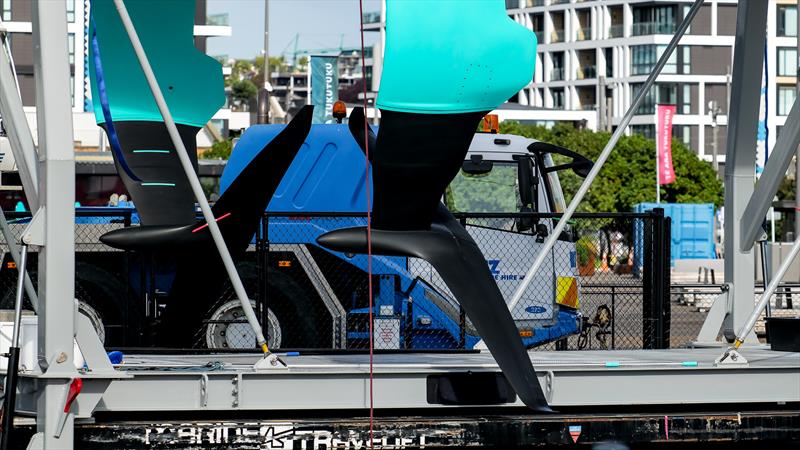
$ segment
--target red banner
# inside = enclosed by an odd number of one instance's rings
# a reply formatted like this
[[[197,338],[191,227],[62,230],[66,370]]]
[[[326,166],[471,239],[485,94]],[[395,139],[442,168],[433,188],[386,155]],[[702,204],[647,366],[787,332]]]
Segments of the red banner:
[[[659,184],[666,184],[675,182],[675,174],[672,159],[671,151],[672,129],[673,116],[676,114],[676,105],[657,105],[657,127],[656,140],[658,164]]]

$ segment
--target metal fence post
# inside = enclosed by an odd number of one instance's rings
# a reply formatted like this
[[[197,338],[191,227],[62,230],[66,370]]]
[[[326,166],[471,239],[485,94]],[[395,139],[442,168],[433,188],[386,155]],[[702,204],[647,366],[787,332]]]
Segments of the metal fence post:
[[[655,211],[654,209],[642,223],[644,246],[643,244],[642,267],[642,349],[650,349],[654,348],[654,326],[653,322],[654,286],[654,250],[655,228],[654,224],[655,220]]]
[[[616,317],[616,286],[612,285],[611,288],[611,318],[612,316],[611,325],[611,349],[615,349],[615,339],[616,335],[615,331]]]
[[[671,309],[670,295],[671,273],[671,218],[663,215],[663,209],[659,221],[662,223],[660,236],[661,246],[660,250],[661,260],[661,269],[658,274],[660,282],[660,294],[658,316],[660,327],[659,333],[661,346],[659,348],[666,349],[670,347]]]
[[[665,217],[663,208],[654,208],[652,220],[652,267],[651,279],[652,283],[652,290],[650,314],[645,316],[652,322],[651,348],[668,348],[669,334],[669,301],[664,297],[669,291],[669,264],[670,226],[669,219]]]

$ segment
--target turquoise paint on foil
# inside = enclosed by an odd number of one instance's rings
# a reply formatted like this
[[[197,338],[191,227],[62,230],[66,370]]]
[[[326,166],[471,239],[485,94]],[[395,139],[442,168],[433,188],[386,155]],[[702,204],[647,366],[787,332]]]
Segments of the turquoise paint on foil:
[[[404,112],[440,114],[491,111],[509,99],[533,79],[537,41],[536,34],[509,18],[503,0],[441,0],[431,1],[387,0],[386,25],[386,49],[377,106],[382,109]]]
[[[195,7],[195,0],[127,0],[125,4],[169,108],[176,123],[199,127],[204,126],[225,102],[223,79],[220,63],[196,49],[193,34]],[[91,9],[97,34],[110,108],[113,121],[153,121],[162,122],[162,118],[112,0],[92,0]],[[90,48],[89,69],[93,99],[99,98],[94,73],[95,69],[93,52]],[[97,124],[105,123],[99,100],[93,102]]]

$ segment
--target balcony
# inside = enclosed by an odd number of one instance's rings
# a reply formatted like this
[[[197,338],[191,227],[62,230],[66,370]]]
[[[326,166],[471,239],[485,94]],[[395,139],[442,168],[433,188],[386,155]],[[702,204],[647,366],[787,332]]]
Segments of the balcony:
[[[584,26],[586,27],[579,28],[577,31],[577,40],[580,41],[587,40],[591,40],[592,32],[592,27],[588,26]]]
[[[566,4],[570,3],[570,0],[551,0],[551,4],[553,5],[562,4]]]
[[[212,14],[206,16],[206,21],[205,25],[212,26],[230,26],[229,13],[221,13],[219,14]]]
[[[544,6],[544,0],[526,0],[525,3],[525,7],[533,7]]]
[[[543,43],[544,41],[544,35],[543,31],[534,31],[535,36],[536,36],[538,44],[539,43]]]
[[[559,81],[564,80],[564,69],[560,67],[556,67],[550,70],[550,81]]]
[[[591,79],[596,78],[596,65],[589,65],[578,68],[576,75],[576,78],[580,80],[585,79]]]
[[[624,25],[622,24],[615,24],[608,27],[608,37],[611,38],[620,38],[624,36]]]
[[[563,29],[561,30],[555,30],[551,32],[550,38],[551,38],[550,42],[553,43],[564,42],[564,36],[565,34]]]
[[[365,13],[362,15],[363,23],[366,24],[373,24],[380,23],[381,19],[381,17],[380,12],[375,11],[377,12],[369,12]]]
[[[598,109],[598,105],[594,104],[582,104],[581,107],[582,110],[589,111],[595,111]]]
[[[674,34],[677,28],[676,23],[652,22],[641,22],[632,24],[632,35],[636,36],[660,34]]]
[[[198,24],[194,26],[194,35],[197,36],[211,37],[218,36],[231,36],[232,30],[229,24],[229,13],[221,13],[219,14],[212,14],[205,16],[205,24]]]

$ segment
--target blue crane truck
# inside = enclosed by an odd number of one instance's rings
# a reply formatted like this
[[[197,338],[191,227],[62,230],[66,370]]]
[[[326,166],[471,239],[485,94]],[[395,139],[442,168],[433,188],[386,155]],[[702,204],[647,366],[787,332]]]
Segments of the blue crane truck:
[[[250,251],[238,266],[252,297],[258,289],[258,283],[266,277],[265,310],[261,315],[271,348],[317,348],[360,349],[368,346],[367,256],[332,252],[316,244],[317,237],[330,230],[366,224],[365,158],[345,124],[315,125],[279,186],[265,214],[262,237],[257,236],[251,249],[267,244],[265,265],[256,263],[258,251]],[[443,200],[453,213],[495,213],[466,227],[484,253],[490,270],[507,301],[511,298],[552,225],[552,219],[513,218],[513,212],[560,212],[565,207],[557,170],[571,167],[578,173],[590,162],[571,152],[519,136],[477,132],[457,178],[451,184]],[[77,221],[77,294],[81,311],[90,318],[109,347],[158,344],[146,338],[150,324],[158,318],[161,300],[170,289],[172,268],[124,255],[92,240],[100,232],[127,220],[136,225],[136,215],[126,220],[122,208],[79,208]],[[374,343],[376,349],[471,349],[481,340],[456,300],[429,264],[416,258],[373,256],[374,308]],[[528,348],[580,333],[581,324],[574,238],[565,236],[554,249],[546,266],[511,313]],[[211,348],[254,348],[255,337],[244,320],[238,301],[228,293],[211,306],[201,330],[186,330],[195,334],[197,346]],[[252,125],[237,143],[219,182],[223,192],[253,157],[282,129],[282,125]],[[17,277],[7,253],[0,274],[5,286]],[[551,152],[573,158],[573,164],[554,166]]]

